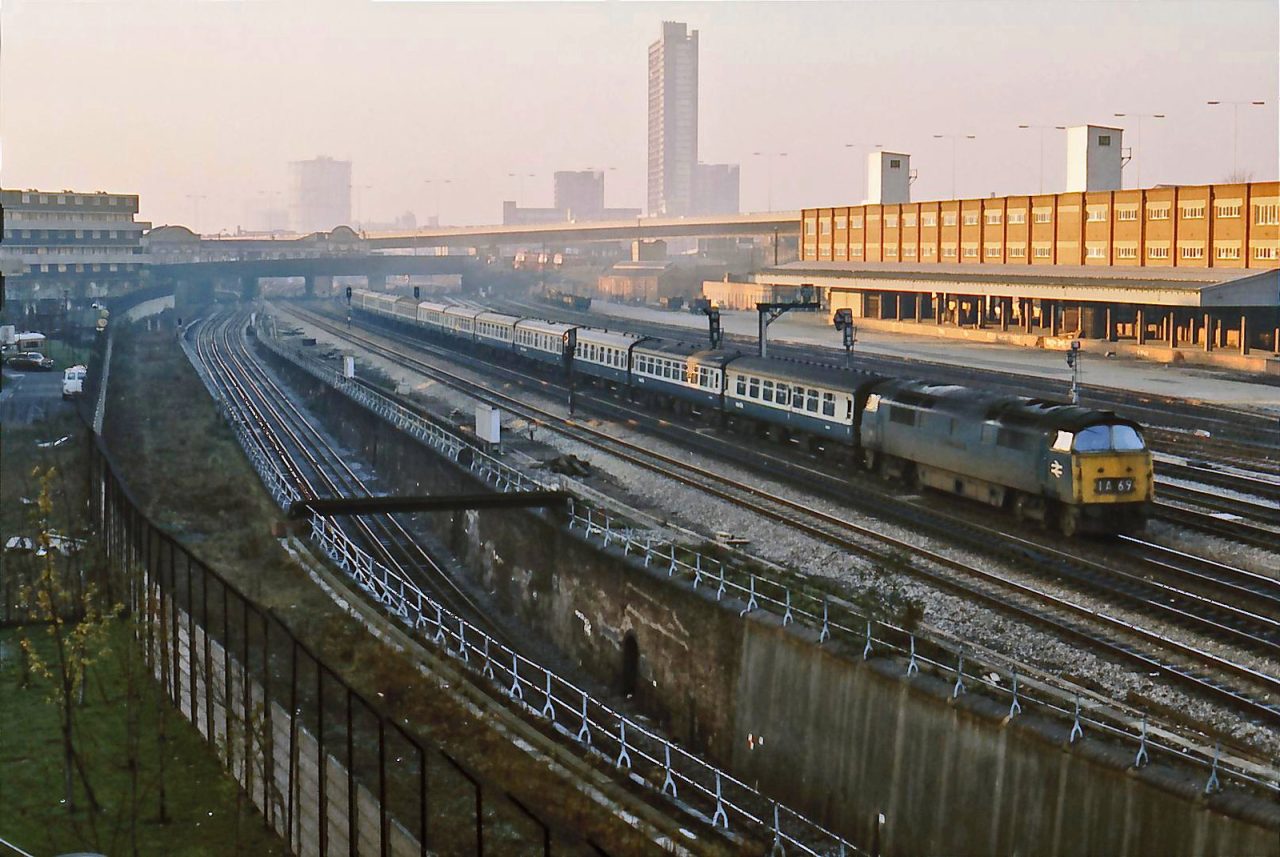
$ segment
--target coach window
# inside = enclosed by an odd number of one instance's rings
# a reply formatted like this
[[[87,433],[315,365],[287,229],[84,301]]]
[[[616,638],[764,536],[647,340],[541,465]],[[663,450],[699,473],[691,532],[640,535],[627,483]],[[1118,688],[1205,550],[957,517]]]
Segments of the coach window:
[[[818,391],[811,388],[807,390],[806,407],[806,411],[816,413],[819,406]]]
[[[776,389],[776,403],[782,406],[788,406],[790,399],[790,390],[789,385],[779,382]]]
[[[753,377],[749,379],[749,388],[748,397],[754,399],[760,399],[760,379]]]
[[[763,393],[762,397],[763,401],[771,403],[773,402],[773,396],[774,384],[772,380],[763,380]]]
[[[828,417],[834,417],[835,413],[835,399],[834,394],[825,391],[822,395],[822,413]]]

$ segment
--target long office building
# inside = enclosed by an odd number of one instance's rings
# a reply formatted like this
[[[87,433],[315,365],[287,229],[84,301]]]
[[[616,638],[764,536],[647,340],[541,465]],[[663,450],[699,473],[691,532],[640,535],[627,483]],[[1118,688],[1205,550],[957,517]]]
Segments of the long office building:
[[[685,23],[663,22],[661,38],[649,46],[648,65],[648,212],[649,216],[675,216],[691,214],[694,210],[696,174],[698,159],[698,30],[689,31]]]
[[[777,288],[813,286],[829,309],[847,308],[870,324],[909,332],[926,323],[942,336],[948,327],[969,329],[967,337],[1061,348],[1073,338],[1098,341],[1100,350],[1134,352],[1160,359],[1181,359],[1188,349],[1280,352],[1280,182],[1269,182],[1104,190],[968,199],[808,208],[802,212],[800,259],[757,274],[755,285]],[[1280,372],[1280,361],[1236,362],[1242,368]]]
[[[141,237],[150,224],[136,220],[140,202],[136,194],[0,189],[0,206],[3,210],[3,239],[0,243],[0,273],[4,273],[8,300],[16,302],[90,298],[119,293],[138,286],[146,260]]]

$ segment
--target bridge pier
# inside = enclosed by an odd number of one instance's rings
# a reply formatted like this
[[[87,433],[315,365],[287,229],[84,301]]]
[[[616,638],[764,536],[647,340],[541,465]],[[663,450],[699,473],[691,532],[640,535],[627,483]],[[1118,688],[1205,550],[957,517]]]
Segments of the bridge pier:
[[[385,274],[369,274],[366,276],[367,284],[367,288],[372,291],[383,292],[387,291],[387,279]]]
[[[250,301],[255,299],[261,295],[261,289],[259,279],[254,276],[241,276],[239,279],[239,289],[243,300]]]
[[[326,297],[331,295],[333,291],[333,275],[306,275],[304,278],[304,291],[306,297],[314,297],[318,295]]]

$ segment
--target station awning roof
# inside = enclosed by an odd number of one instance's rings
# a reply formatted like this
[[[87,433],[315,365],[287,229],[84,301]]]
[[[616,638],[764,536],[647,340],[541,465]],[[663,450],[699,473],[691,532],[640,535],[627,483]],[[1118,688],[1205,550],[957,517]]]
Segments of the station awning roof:
[[[894,292],[942,292],[999,297],[1039,298],[1075,302],[1118,303],[1210,308],[1229,307],[1280,307],[1280,269],[1166,268],[1103,266],[1027,266],[975,264],[907,264],[887,262],[798,261],[765,270],[755,278],[762,283],[789,286],[808,284],[824,288]]]

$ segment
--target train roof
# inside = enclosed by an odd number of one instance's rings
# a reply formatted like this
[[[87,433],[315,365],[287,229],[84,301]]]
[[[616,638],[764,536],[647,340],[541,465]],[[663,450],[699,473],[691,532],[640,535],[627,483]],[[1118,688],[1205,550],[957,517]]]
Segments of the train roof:
[[[447,307],[444,311],[445,315],[463,317],[473,319],[483,311],[475,307],[456,305],[452,305]]]
[[[733,368],[785,381],[810,383],[833,389],[856,391],[868,384],[882,380],[882,376],[854,369],[787,359],[752,357],[745,357],[733,362]]]
[[[579,326],[574,324],[529,318],[523,318],[514,323],[522,329],[531,330],[562,336],[565,332]]]
[[[476,316],[476,320],[496,323],[508,326],[512,326],[517,322],[521,320],[521,317],[486,310],[480,313]]]
[[[670,357],[679,357],[686,358],[708,350],[705,344],[696,344],[659,338],[643,338],[634,346],[633,353],[647,353]]]
[[[419,309],[424,309],[428,311],[444,312],[449,308],[449,304],[427,301],[422,301],[418,303]]]
[[[974,388],[956,385],[935,385],[913,380],[894,380],[886,383],[876,391],[889,401],[1009,425],[1048,431],[1077,431],[1095,424],[1124,424],[1141,430],[1141,424],[1108,411],[1100,410],[1065,403],[1027,397],[991,394]]]
[[[578,343],[587,342],[615,347],[625,350],[637,341],[643,338],[641,335],[618,331],[614,331],[588,327],[579,327],[577,335]]]

